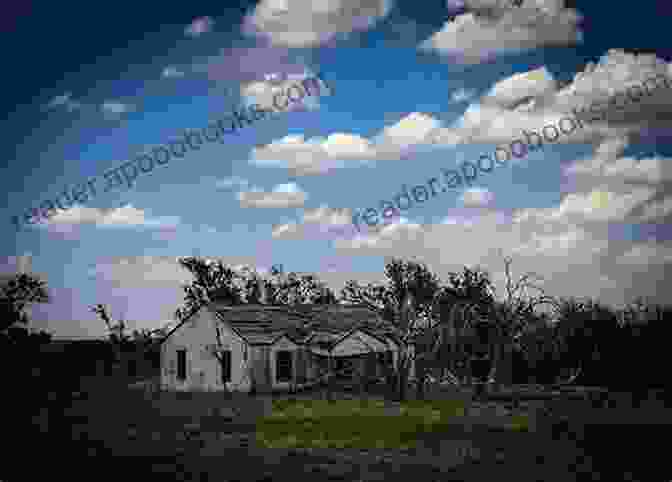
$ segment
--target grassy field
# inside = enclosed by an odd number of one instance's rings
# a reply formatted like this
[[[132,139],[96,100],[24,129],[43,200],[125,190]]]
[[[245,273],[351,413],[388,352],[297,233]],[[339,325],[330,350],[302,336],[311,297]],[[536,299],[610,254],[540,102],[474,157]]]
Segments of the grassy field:
[[[256,441],[260,446],[268,448],[357,448],[406,449],[416,447],[419,441],[429,435],[437,435],[450,432],[455,426],[467,423],[468,406],[463,400],[411,401],[399,404],[392,404],[381,399],[323,400],[300,400],[273,400],[273,414],[259,419],[256,429]],[[502,417],[498,426],[505,429],[525,431],[529,429],[529,418],[521,414]]]

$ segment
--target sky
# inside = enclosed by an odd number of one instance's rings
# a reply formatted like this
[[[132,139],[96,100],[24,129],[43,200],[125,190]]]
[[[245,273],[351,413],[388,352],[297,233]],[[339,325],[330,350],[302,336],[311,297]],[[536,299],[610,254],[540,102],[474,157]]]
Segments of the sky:
[[[476,264],[490,272],[500,294],[503,289],[503,256],[512,256],[514,273],[534,272],[544,277],[544,290],[555,296],[591,297],[616,306],[642,296],[653,302],[668,303],[672,247],[671,132],[672,90],[662,88],[527,155],[512,159],[468,183],[442,192],[378,223],[352,225],[355,216],[433,178],[521,137],[523,130],[540,130],[597,101],[603,102],[657,74],[672,75],[672,53],[665,35],[671,6],[647,0],[631,5],[602,1],[523,0],[520,6],[505,0],[424,1],[390,0],[262,0],[258,2],[178,2],[155,9],[122,0],[104,14],[93,4],[70,9],[52,2],[22,2],[6,9],[0,32],[6,67],[1,95],[6,161],[2,166],[2,272],[31,271],[47,281],[53,301],[32,307],[33,327],[50,330],[57,338],[100,337],[106,328],[89,307],[97,303],[108,304],[114,318],[124,317],[132,328],[156,328],[170,322],[183,297],[181,286],[192,278],[176,261],[180,256],[202,256],[263,271],[278,263],[289,271],[315,273],[338,293],[347,280],[381,282],[385,261],[395,256],[425,263],[440,277]],[[251,104],[271,109],[272,99],[304,79],[318,77],[323,80],[320,90],[277,113],[157,165],[127,186],[104,190],[104,173],[191,132],[196,132]],[[95,179],[96,193],[38,223],[18,225],[11,219],[58,197],[64,189]]]

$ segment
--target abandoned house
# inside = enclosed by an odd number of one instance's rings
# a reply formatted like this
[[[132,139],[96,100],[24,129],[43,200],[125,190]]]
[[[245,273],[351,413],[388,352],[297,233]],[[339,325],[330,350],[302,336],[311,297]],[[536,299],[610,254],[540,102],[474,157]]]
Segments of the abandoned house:
[[[330,361],[338,376],[348,378],[380,378],[390,373],[398,363],[399,342],[390,326],[371,310],[360,305],[295,305],[291,306],[247,305],[232,306],[214,302],[206,305],[178,324],[166,337],[161,346],[161,387],[170,390],[210,390],[253,391],[289,390],[315,384],[327,374]]]

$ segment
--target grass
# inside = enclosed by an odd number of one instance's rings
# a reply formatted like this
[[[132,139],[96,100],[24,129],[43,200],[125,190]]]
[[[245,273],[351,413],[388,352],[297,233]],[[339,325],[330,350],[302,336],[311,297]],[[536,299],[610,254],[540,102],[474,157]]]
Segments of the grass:
[[[457,425],[464,425],[468,418],[466,402],[455,400],[410,401],[399,404],[394,408],[382,400],[365,399],[361,400],[274,400],[272,414],[257,421],[256,440],[259,446],[267,448],[378,448],[395,449],[414,448],[423,436],[448,432]],[[498,428],[513,431],[528,431],[529,419],[522,415],[508,417]]]

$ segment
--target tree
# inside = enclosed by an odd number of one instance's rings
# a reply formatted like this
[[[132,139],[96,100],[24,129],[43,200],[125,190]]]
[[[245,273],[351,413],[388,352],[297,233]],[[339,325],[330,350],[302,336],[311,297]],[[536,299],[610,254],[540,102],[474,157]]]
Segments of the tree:
[[[251,304],[285,305],[304,304],[332,304],[337,302],[336,296],[328,287],[313,274],[298,274],[294,272],[285,273],[281,265],[273,266],[268,276],[263,276],[252,268],[244,267],[238,270],[217,261],[194,257],[178,258],[178,262],[194,276],[194,281],[183,286],[185,297],[184,305],[176,310],[176,316],[179,320],[198,310],[203,305],[216,300],[232,305]]]
[[[30,304],[50,302],[46,282],[35,275],[26,273],[17,273],[4,276],[0,283],[0,357],[6,384],[15,388],[25,395],[17,405],[11,396],[6,398],[8,412],[14,414],[25,413],[24,410],[32,410],[39,399],[44,399],[43,390],[46,384],[44,379],[30,380],[34,375],[33,369],[43,370],[45,360],[40,348],[51,341],[51,334],[44,331],[29,331],[30,320],[26,310]]]
[[[631,354],[627,347],[631,341],[624,339],[624,329],[619,324],[616,311],[596,301],[590,300],[578,300],[574,298],[560,300],[559,306],[559,317],[557,325],[557,335],[561,361],[568,372],[568,378],[564,383],[572,383],[589,378],[593,381],[607,382],[606,378],[611,378],[612,374],[622,377],[622,371],[615,368],[626,349]],[[622,347],[617,346],[625,341]]]
[[[442,378],[447,379],[455,384],[460,385],[460,375],[464,378],[468,369],[467,356],[467,333],[473,333],[476,328],[476,321],[490,313],[494,298],[494,290],[487,271],[483,270],[479,267],[470,268],[465,266],[461,273],[449,273],[449,285],[443,287],[436,293],[431,308],[432,325],[434,329],[432,349],[427,352],[426,357],[442,362]],[[460,365],[464,366],[463,370],[458,369]]]
[[[349,303],[362,304],[377,312],[385,321],[392,322],[401,345],[395,375],[399,398],[404,400],[409,369],[418,351],[413,347],[429,326],[429,316],[434,298],[440,287],[440,280],[425,264],[397,259],[393,259],[385,265],[386,284],[370,284],[363,286],[353,280],[348,281],[341,293],[341,299]],[[421,391],[424,373],[420,373],[418,390]]]
[[[249,268],[242,269],[240,275],[243,280],[245,303],[259,303],[274,305],[317,304],[334,304],[338,301],[332,290],[323,282],[313,274],[300,274],[293,272],[286,273],[281,265],[274,265],[271,270],[269,275],[264,277],[257,272]]]
[[[152,330],[147,329],[133,330],[130,334],[127,321],[120,319],[117,322],[113,321],[106,306],[102,304],[96,304],[90,308],[92,312],[96,313],[105,324],[108,332],[108,338],[114,357],[114,363],[123,365],[128,369],[132,364],[134,372],[137,368],[138,362],[142,362],[147,355],[154,356],[150,352],[157,347],[161,337],[165,336],[167,329],[163,327]]]
[[[193,282],[182,286],[185,294],[184,306],[177,309],[175,315],[178,320],[186,318],[206,304],[217,299],[233,305],[243,304],[243,288],[237,283],[238,279],[237,273],[230,267],[225,265],[220,261],[216,262],[208,259],[193,257],[178,258],[178,263],[195,277]]]
[[[540,284],[544,281],[542,277],[535,273],[530,272],[521,275],[515,282],[511,270],[512,259],[510,256],[503,256],[506,292],[503,301],[494,303],[489,321],[493,324],[495,334],[494,353],[490,377],[496,384],[500,380],[498,371],[504,355],[510,353],[516,341],[525,329],[540,319],[535,310],[543,306],[549,306],[553,309],[557,309],[557,301],[552,297],[546,294]]]
[[[19,273],[5,278],[0,285],[0,333],[5,333],[11,327],[18,325],[27,326],[29,321],[25,310],[31,303],[46,303],[50,301],[46,283],[37,276],[32,274],[24,273]]]
[[[447,344],[451,351],[452,368],[455,369],[456,358],[466,358],[466,353],[461,339],[465,331],[479,327],[479,331],[485,334],[491,361],[491,367],[488,379],[497,382],[501,379],[500,366],[506,353],[512,350],[524,328],[538,318],[535,309],[545,304],[555,305],[555,300],[546,294],[538,283],[542,278],[532,272],[520,276],[515,282],[511,270],[512,258],[504,256],[505,286],[506,291],[503,300],[497,300],[496,291],[487,273],[479,268],[465,268],[461,274],[453,274],[449,277],[451,285],[438,293],[434,303],[434,312],[447,321],[436,340],[434,351],[438,351],[438,346]]]

